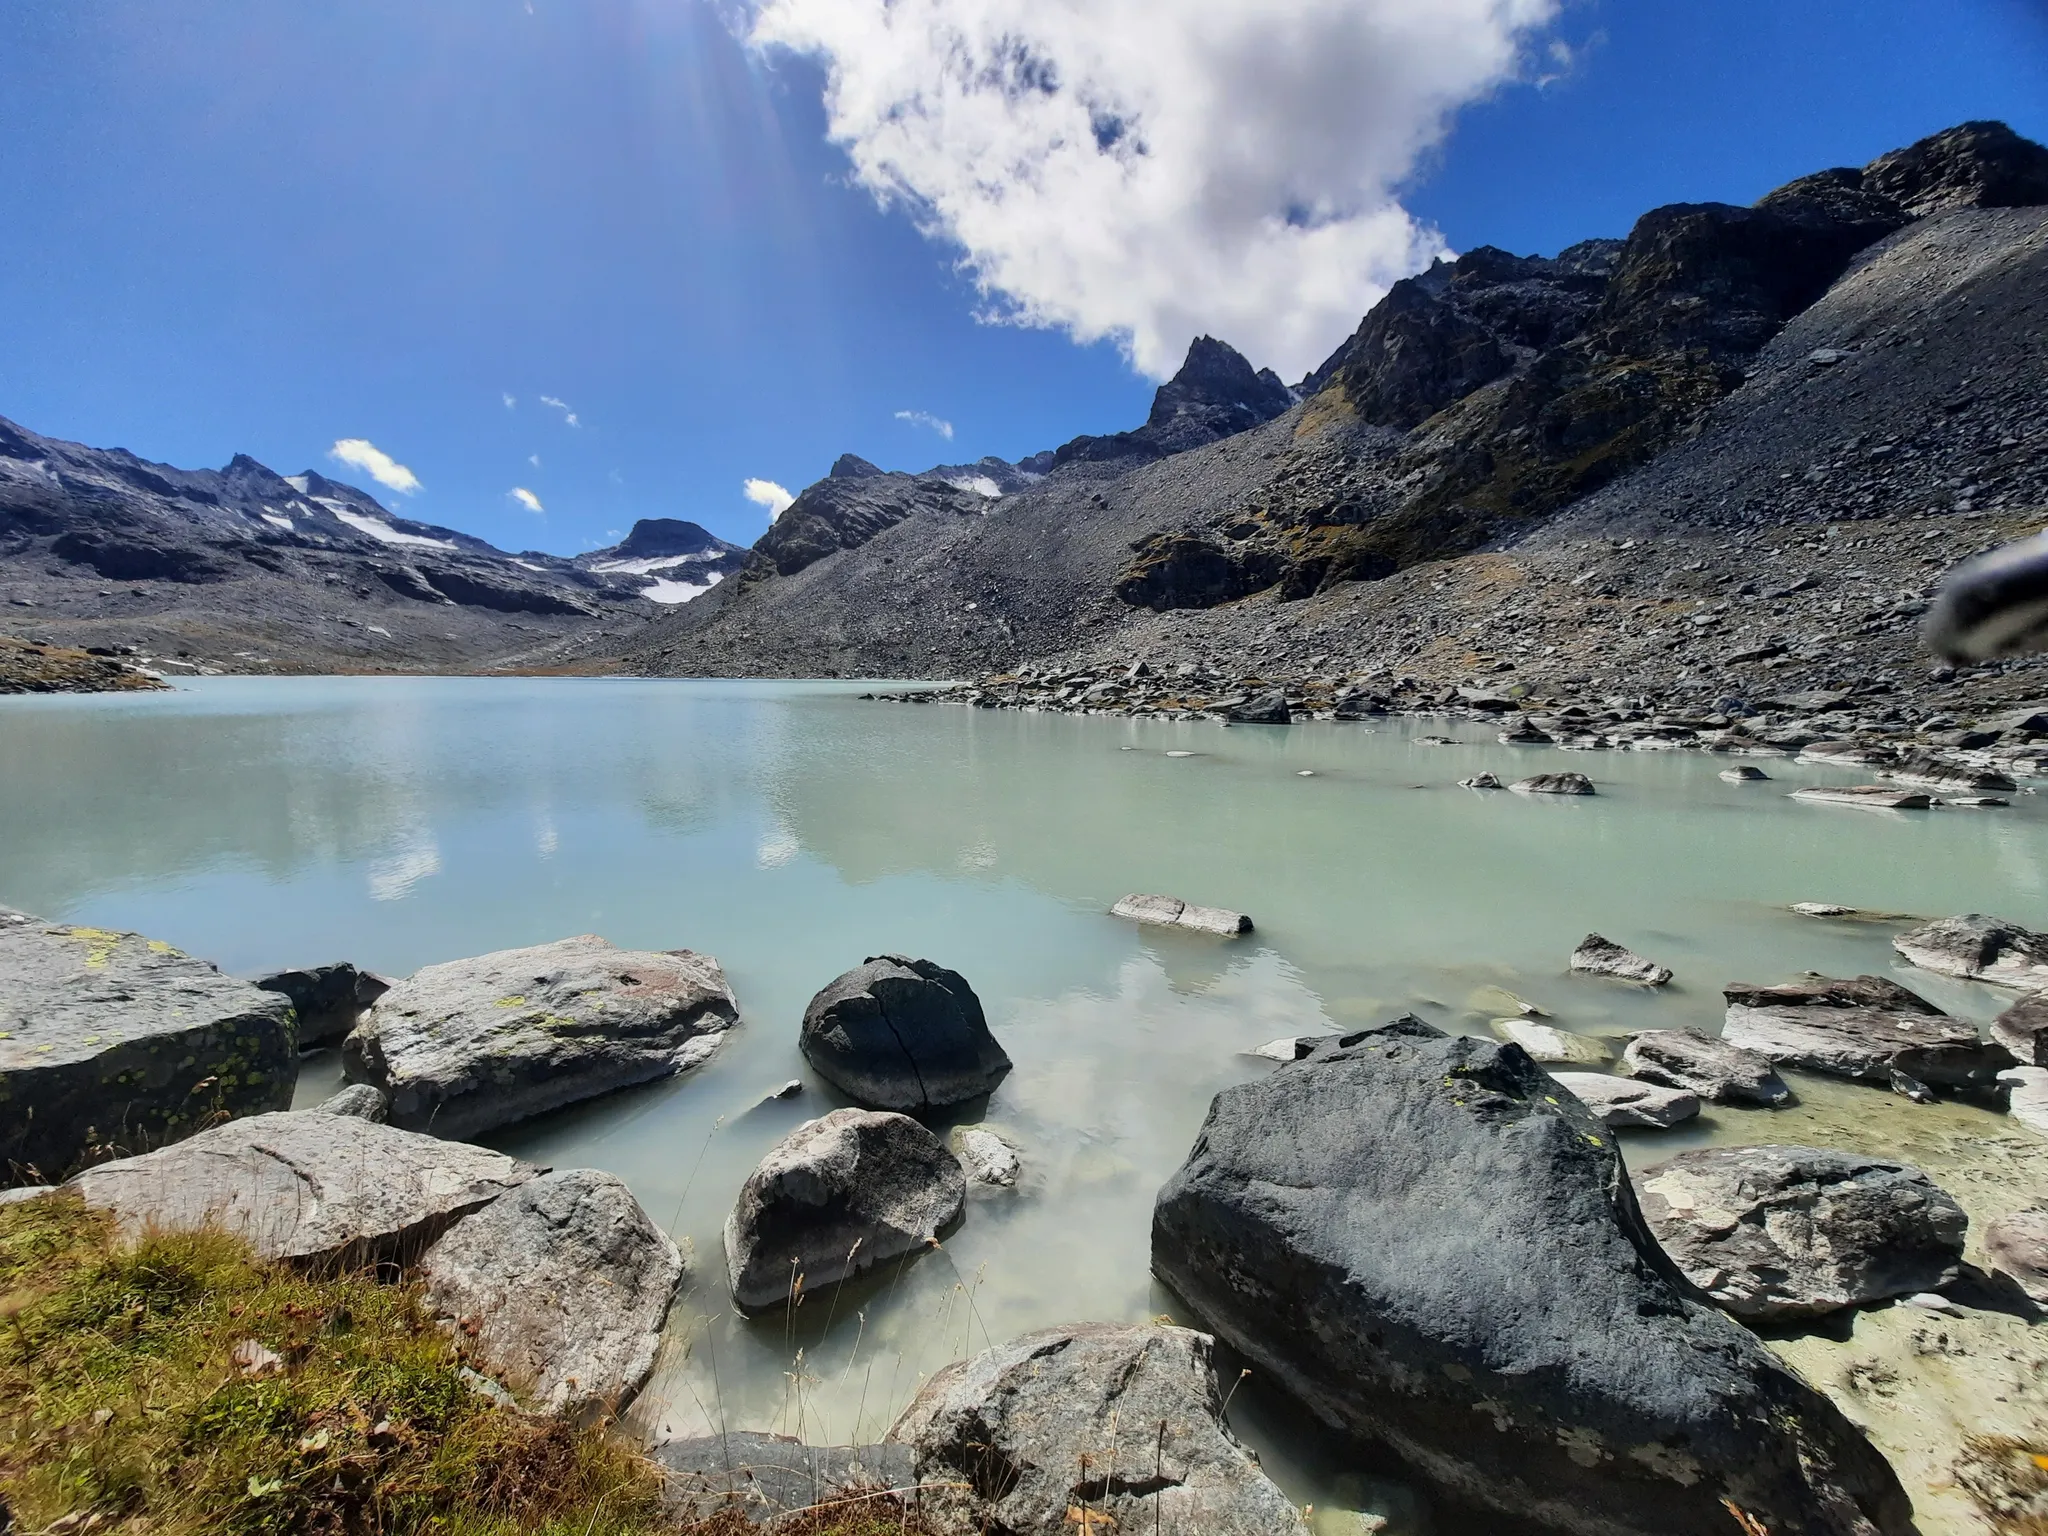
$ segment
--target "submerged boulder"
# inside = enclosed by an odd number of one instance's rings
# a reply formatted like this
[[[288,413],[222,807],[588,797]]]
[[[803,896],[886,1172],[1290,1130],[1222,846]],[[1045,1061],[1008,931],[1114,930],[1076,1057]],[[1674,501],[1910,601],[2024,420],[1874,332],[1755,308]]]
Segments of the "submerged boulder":
[[[0,907],[0,1184],[62,1177],[86,1162],[164,1146],[226,1116],[244,1116],[288,1108],[297,1078],[296,1033],[290,1001],[138,934],[48,922]]]
[[[1504,1018],[1491,1021],[1491,1027],[1496,1033],[1520,1046],[1535,1061],[1548,1065],[1564,1065],[1605,1066],[1612,1058],[1612,1053],[1603,1041],[1523,1018]]]
[[[1011,1069],[1011,1062],[990,1032],[979,1000],[963,976],[927,960],[882,955],[843,975],[815,995],[805,1012],[799,1043],[804,1056],[820,1074],[860,1104],[872,1108],[914,1112],[954,1105],[988,1095]]]
[[[961,1126],[954,1129],[949,1139],[950,1149],[961,1164],[965,1176],[970,1183],[1001,1188],[1015,1187],[1023,1168],[1016,1151],[1005,1138],[982,1126]]]
[[[1911,964],[1944,975],[2032,989],[2048,988],[2048,937],[1998,918],[1972,914],[1933,921],[1894,936],[1893,948]]]
[[[1748,1331],[1699,1302],[1647,1231],[1609,1133],[1514,1046],[1456,1037],[1407,1021],[1354,1035],[1264,1079],[1219,1093],[1188,1161],[1160,1193],[1153,1218],[1153,1269],[1255,1367],[1360,1446],[1389,1449],[1450,1498],[1574,1536],[1724,1536],[1741,1527],[1827,1536],[1905,1536],[1911,1508],[1891,1469],[1840,1412],[1781,1365]]]
[[[217,1227],[245,1238],[262,1258],[345,1264],[411,1258],[458,1219],[538,1176],[543,1169],[495,1152],[345,1116],[311,1110],[267,1114],[229,1123],[148,1155],[100,1165],[70,1181],[89,1206],[110,1210],[124,1235]]]
[[[351,1081],[370,1083],[389,1095],[391,1124],[453,1138],[467,1137],[607,1092],[666,1076],[704,1060],[739,1015],[718,961],[690,951],[622,951],[597,935],[584,936],[425,967],[381,996],[344,1043],[344,1071]]]
[[[1636,1079],[1692,1092],[1707,1101],[1773,1107],[1789,1104],[1794,1097],[1767,1056],[1691,1030],[1652,1030],[1635,1035],[1623,1053],[1624,1065]]]
[[[289,999],[297,1015],[300,1048],[336,1041],[352,1031],[363,1012],[390,988],[388,980],[343,961],[310,968],[281,971],[257,979],[255,985],[264,990],[278,993]]]
[[[760,1311],[788,1302],[798,1293],[814,1293],[889,1260],[922,1250],[963,1211],[966,1179],[960,1164],[929,1130],[904,1114],[848,1108],[803,1124],[770,1150],[744,1184],[723,1230],[728,1275],[735,1304],[743,1311]]]
[[[1807,1318],[1892,1297],[1933,1291],[1956,1278],[1968,1221],[1958,1204],[1916,1168],[1882,1159],[1795,1146],[1749,1146],[1691,1150],[1647,1170],[1639,1179],[1643,1214],[1672,1258],[1695,1285],[1736,1316],[1755,1321]]]
[[[1248,915],[1226,909],[1197,905],[1168,896],[1149,894],[1129,894],[1118,900],[1111,908],[1111,915],[1157,926],[1177,926],[1228,937],[1252,931],[1253,923]]]
[[[1081,1324],[1036,1331],[944,1368],[928,1381],[889,1433],[914,1453],[922,1513],[944,1536],[979,1536],[996,1530],[1015,1536],[1062,1536],[1074,1530],[1171,1533],[1175,1536],[1305,1536],[1303,1519],[1224,1422],[1209,1336],[1179,1327]]]
[[[685,1273],[678,1247],[654,1224],[621,1179],[592,1169],[572,1169],[536,1177],[463,1220],[426,1251],[417,1269],[434,1313],[464,1341],[469,1362],[539,1405],[560,1412],[597,1404],[614,1411],[633,1396],[652,1370],[670,1302]]]
[[[1569,968],[1574,972],[1604,976],[1651,986],[1664,986],[1674,978],[1669,968],[1651,961],[1596,933],[1586,936],[1571,954]]]

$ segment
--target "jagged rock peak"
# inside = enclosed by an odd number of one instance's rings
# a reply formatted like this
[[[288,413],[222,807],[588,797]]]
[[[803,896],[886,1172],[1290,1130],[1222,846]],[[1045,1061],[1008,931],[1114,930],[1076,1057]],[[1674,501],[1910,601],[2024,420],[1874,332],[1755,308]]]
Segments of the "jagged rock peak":
[[[610,553],[614,558],[639,559],[694,554],[733,547],[694,522],[671,518],[643,518],[635,521],[627,536]]]
[[[2001,121],[1969,121],[1876,158],[1862,172],[1865,185],[1896,200],[1908,213],[1916,217],[1960,207],[2016,207],[2048,204],[2048,148],[2022,137]]]
[[[887,473],[878,467],[854,454],[847,453],[841,455],[833,464],[827,477],[831,479],[855,479],[876,477]]]
[[[1158,429],[1188,415],[1208,416],[1217,410],[1246,412],[1255,418],[1249,425],[1278,416],[1294,402],[1288,388],[1271,370],[1255,370],[1247,359],[1230,345],[1204,334],[1193,341],[1180,370],[1156,392],[1147,425]]]

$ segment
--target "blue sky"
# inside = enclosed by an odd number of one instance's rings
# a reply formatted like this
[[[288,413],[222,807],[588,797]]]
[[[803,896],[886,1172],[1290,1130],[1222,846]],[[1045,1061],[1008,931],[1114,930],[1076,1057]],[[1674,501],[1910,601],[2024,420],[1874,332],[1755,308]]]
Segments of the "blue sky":
[[[1473,20],[1463,33],[1400,31],[1382,73],[1329,96],[1330,133],[1302,129],[1322,99],[1278,62],[1217,65],[1218,40],[1261,7],[1208,0],[1102,0],[1143,46],[1058,61],[1120,103],[1180,95],[1232,133],[1233,197],[1252,208],[1274,188],[1385,185],[1386,207],[1358,206],[1357,240],[1286,270],[1287,253],[1222,250],[1248,226],[1210,181],[1117,200],[1078,182],[1003,224],[959,189],[1031,128],[963,122],[905,148],[860,125],[858,104],[828,120],[825,61],[745,45],[743,0],[265,0],[15,0],[0,9],[1,414],[41,431],[184,465],[220,464],[244,450],[285,473],[311,466],[363,483],[401,511],[511,546],[574,552],[645,516],[687,516],[745,544],[767,524],[741,484],[757,477],[800,490],[845,450],[900,469],[1031,451],[1141,420],[1153,388],[1114,339],[1072,339],[1124,324],[1143,358],[1176,355],[1192,328],[1306,357],[1334,348],[1378,285],[1407,267],[1429,238],[1547,253],[1671,200],[1749,200],[1795,174],[1869,157],[1966,117],[1999,117],[2048,139],[2048,9],[2018,0],[1667,3],[1459,0]],[[858,88],[923,68],[920,50],[838,27],[877,0],[763,0]],[[956,205],[981,272],[1012,280],[980,292],[957,244],[921,233],[910,209],[878,207],[869,187],[892,154],[931,217]],[[418,477],[416,494],[389,493],[327,456],[339,439],[369,440]],[[1096,143],[1151,132],[1162,164],[1175,163],[1171,113],[1098,110]],[[1314,27],[1352,28],[1340,1],[1285,0],[1311,52],[1331,53]],[[1199,12],[1210,34],[1176,50],[1149,30]],[[915,0],[937,22],[1020,0]],[[1034,311],[1054,328],[979,323],[990,306]],[[1426,0],[1357,0],[1396,24]],[[1512,38],[1516,62],[1499,70],[1479,44]],[[1440,95],[1397,100],[1418,76]],[[949,422],[951,440],[901,412]],[[950,137],[989,131],[977,151]]]

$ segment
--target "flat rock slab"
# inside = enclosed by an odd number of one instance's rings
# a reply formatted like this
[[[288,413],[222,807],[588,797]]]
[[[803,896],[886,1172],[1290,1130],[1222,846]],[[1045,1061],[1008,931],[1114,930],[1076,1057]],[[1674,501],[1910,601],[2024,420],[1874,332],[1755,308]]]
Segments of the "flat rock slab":
[[[1190,904],[1173,897],[1158,895],[1130,894],[1120,899],[1111,909],[1111,915],[1157,926],[1173,926],[1228,937],[1253,931],[1253,923],[1248,915],[1224,909]]]
[[[1806,1318],[1894,1297],[1935,1290],[1956,1278],[1968,1222],[1962,1209],[1922,1172],[1900,1162],[1791,1145],[1700,1149],[1680,1154],[1640,1175],[1640,1196],[1645,1217],[1667,1252],[1694,1284],[1733,1314],[1753,1322]]]
[[[1690,1091],[1605,1074],[1563,1071],[1551,1073],[1553,1079],[1581,1100],[1599,1121],[1610,1128],[1645,1128],[1664,1129],[1697,1117],[1701,1106],[1698,1096]]]
[[[964,1103],[990,1094],[1011,1069],[1011,1061],[989,1030],[979,998],[960,974],[926,960],[894,955],[873,957],[819,991],[806,1008],[798,1045],[818,1073],[860,1104],[869,1108],[917,1112]]]
[[[1789,798],[1814,803],[1842,804],[1868,809],[1897,810],[1920,810],[1930,808],[1933,802],[1926,792],[1885,785],[1860,785],[1856,786],[1810,786],[1791,792]]]
[[[1573,972],[1603,976],[1650,986],[1664,986],[1674,978],[1671,970],[1593,932],[1586,936],[1571,954],[1569,967]]]
[[[1421,1479],[1459,1502],[1572,1536],[1732,1536],[1731,1503],[1757,1528],[1809,1536],[1906,1536],[1911,1507],[1891,1470],[1839,1411],[1780,1364],[1748,1330],[1695,1299],[1645,1227],[1610,1133],[1516,1048],[1407,1021],[1353,1035],[1263,1079],[1219,1093],[1188,1161],[1159,1194],[1151,1234],[1154,1271],[1262,1374],[1367,1453],[1392,1451]]]
[[[1815,1007],[1876,1009],[1882,1011],[1917,1013],[1933,1017],[1945,1017],[1942,1009],[1889,978],[1867,975],[1844,979],[1810,973],[1794,983],[1766,985],[1742,982],[1731,983],[1722,990],[1726,1003],[1758,1008]]]
[[[160,1147],[221,1118],[288,1108],[297,1077],[296,1035],[290,1001],[179,952],[168,944],[132,933],[50,923],[0,908],[0,1182],[61,1178],[88,1161]]]
[[[1893,949],[1914,966],[1949,976],[2035,990],[2048,988],[2048,937],[1999,918],[1970,914],[1933,921],[1898,934],[1893,939]]]
[[[132,1238],[152,1230],[185,1231],[215,1225],[246,1238],[262,1258],[341,1264],[412,1259],[452,1223],[538,1176],[544,1170],[502,1154],[351,1117],[310,1110],[267,1114],[229,1123],[154,1153],[92,1167],[69,1182],[90,1206],[111,1210],[123,1235]]]
[[[559,1413],[598,1404],[614,1412],[636,1393],[653,1368],[669,1304],[684,1276],[684,1262],[675,1244],[654,1224],[621,1179],[595,1170],[576,1168],[535,1177],[458,1223],[423,1254],[416,1272],[439,1319],[457,1334],[470,1363],[537,1405]]]
[[[859,1446],[812,1446],[786,1437],[737,1430],[727,1434],[668,1441],[654,1447],[649,1454],[664,1469],[663,1498],[665,1507],[688,1522],[703,1522],[734,1510],[756,1525],[774,1525],[782,1515],[854,1498],[847,1508],[860,1511],[859,1492],[909,1488],[915,1481],[914,1455],[909,1447],[893,1443]]]
[[[627,1086],[661,1078],[701,1061],[739,1014],[718,961],[689,951],[655,952],[620,950],[599,936],[587,935],[426,967],[379,997],[344,1043],[344,1071],[351,1081],[371,1083],[389,1095],[392,1125],[462,1139]]]
[[[1600,1067],[1612,1060],[1612,1052],[1603,1041],[1525,1019],[1493,1019],[1490,1026],[1496,1034],[1519,1045],[1533,1060],[1546,1065],[1575,1064]]]
[[[1689,1091],[1710,1102],[1776,1107],[1790,1104],[1794,1097],[1768,1057],[1723,1040],[1688,1030],[1646,1031],[1632,1038],[1623,1055],[1624,1065],[1637,1080]]]
[[[1853,1007],[1749,1007],[1737,1004],[1727,1009],[1722,1040],[1767,1058],[1773,1063],[1888,1086],[1895,1071],[1922,1083],[1987,1093],[1994,1090],[1998,1072],[2011,1065],[2010,1054],[1995,1043],[1980,1041],[1973,1023],[1938,1015]]]
[[[963,1210],[966,1182],[961,1165],[926,1127],[900,1113],[842,1109],[802,1125],[770,1150],[744,1184],[723,1230],[728,1276],[735,1304],[749,1313],[787,1304],[799,1290],[810,1295],[887,1261],[926,1249]]]
[[[1210,1337],[1179,1327],[1079,1324],[1033,1332],[939,1371],[921,1390],[889,1434],[913,1450],[925,1517],[947,1536],[979,1536],[995,1530],[1021,1536],[1070,1536],[1075,1530],[1190,1536],[1306,1536],[1301,1516],[1223,1421]]]

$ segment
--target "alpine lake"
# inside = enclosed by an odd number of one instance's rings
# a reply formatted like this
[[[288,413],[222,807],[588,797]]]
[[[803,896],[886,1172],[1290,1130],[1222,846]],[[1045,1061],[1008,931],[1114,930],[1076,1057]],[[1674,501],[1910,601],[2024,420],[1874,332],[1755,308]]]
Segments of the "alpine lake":
[[[1274,1068],[1246,1052],[1276,1037],[1346,1031],[1412,1012],[1448,1030],[1481,1033],[1524,1000],[1584,1035],[1721,1023],[1725,982],[1786,982],[1805,972],[1894,975],[1953,1013],[1986,1022],[2012,995],[1905,968],[1888,944],[1905,919],[1981,911],[2048,928],[2048,801],[2022,791],[2009,808],[1879,812],[1789,800],[1801,784],[1859,782],[1859,770],[1764,760],[1768,783],[1723,783],[1728,759],[1689,751],[1570,753],[1503,746],[1481,722],[1416,720],[1230,727],[863,701],[864,683],[575,679],[215,679],[161,693],[0,700],[0,902],[61,921],[142,931],[244,976],[343,958],[393,977],[430,963],[593,932],[631,949],[695,948],[723,962],[742,1020],[703,1069],[505,1129],[490,1144],[541,1163],[616,1172],[691,1257],[662,1362],[632,1415],[648,1434],[760,1429],[838,1443],[877,1439],[933,1370],[1025,1330],[1075,1320],[1193,1319],[1148,1273],[1153,1195],[1188,1153],[1214,1092]],[[720,1231],[742,1181],[777,1139],[844,1101],[806,1069],[796,1045],[804,1004],[838,973],[884,952],[929,957],[970,980],[1015,1070],[971,1115],[1016,1144],[1025,1169],[1016,1189],[972,1192],[965,1218],[934,1251],[751,1322],[729,1305]],[[1778,1111],[1716,1108],[1680,1129],[1620,1134],[1632,1171],[1704,1143],[1796,1142],[1903,1156],[1942,1183],[1981,1225],[2042,1195],[2042,1144],[2003,1115],[1957,1103],[1919,1107],[1879,1090],[1789,1073],[1801,1103]],[[1954,1495],[1923,1485],[1907,1437],[1940,1438],[1945,1410],[1989,1426],[2037,1419],[2041,1399],[2007,1401],[1949,1362],[1926,1363],[1871,1313],[1829,1334],[1778,1342],[1818,1383],[1845,1348],[1893,1349],[1913,1413],[1871,1431],[1898,1465],[1927,1530],[1968,1529]],[[1319,1505],[1318,1530],[1431,1529],[1414,1495],[1343,1461],[1299,1415],[1231,1362],[1229,1417],[1292,1497]],[[1125,892],[1159,892],[1251,913],[1257,930],[1234,940],[1130,925],[1107,914]],[[1673,967],[1677,982],[1657,991],[1567,973],[1566,956],[1592,930]],[[1594,778],[1591,798],[1466,791],[1459,779],[1571,769]],[[315,1104],[340,1083],[337,1051],[304,1058],[297,1102]],[[1789,912],[1794,901],[1838,902],[1899,921],[1816,921]]]

